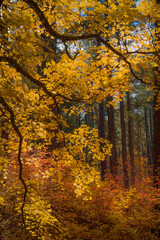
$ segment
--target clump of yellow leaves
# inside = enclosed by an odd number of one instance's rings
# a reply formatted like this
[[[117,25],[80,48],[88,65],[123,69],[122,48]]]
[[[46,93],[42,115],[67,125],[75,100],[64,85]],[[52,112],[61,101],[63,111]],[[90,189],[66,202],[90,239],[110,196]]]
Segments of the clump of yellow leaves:
[[[50,235],[48,230],[47,232],[48,227],[52,228],[52,232],[59,232],[59,234],[62,230],[62,228],[60,222],[50,213],[52,212],[51,205],[46,202],[46,200],[43,200],[42,197],[32,190],[32,191],[29,195],[29,199],[27,203],[25,205],[25,216],[26,222],[25,220],[26,225],[26,229],[33,235],[31,236],[37,236],[39,240],[40,239],[50,239]],[[45,238],[47,237],[48,235],[48,238]]]
[[[105,160],[105,158],[111,154],[111,144],[109,144],[108,140],[99,138],[97,129],[90,129],[87,125],[83,125],[72,133],[65,134],[65,144],[59,151],[58,156],[60,156],[61,162],[63,162],[65,166],[71,166],[71,175],[75,178],[74,182],[75,192],[77,196],[84,196],[84,199],[92,199],[92,194],[89,187],[95,184],[98,186],[100,185],[100,174],[98,169],[100,162]],[[61,132],[59,135],[59,140],[60,142],[64,141],[64,136]]]
[[[106,156],[111,154],[111,144],[109,144],[109,141],[105,139],[99,138],[97,129],[91,129],[87,126],[83,124],[80,128],[76,129],[73,133],[69,133],[65,134],[65,144],[63,149],[61,149],[61,153],[64,149],[65,152],[67,150],[72,160],[73,158],[77,161],[90,163],[93,166],[97,166],[100,162],[104,160]],[[60,132],[59,139],[59,141],[62,141],[63,137]]]

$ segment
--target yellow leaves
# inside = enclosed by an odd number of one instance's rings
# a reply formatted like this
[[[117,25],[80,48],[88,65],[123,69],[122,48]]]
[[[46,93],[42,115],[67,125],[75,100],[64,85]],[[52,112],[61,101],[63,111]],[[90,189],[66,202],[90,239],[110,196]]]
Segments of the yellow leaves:
[[[78,164],[80,165],[75,169],[74,177],[75,175],[75,180],[73,184],[75,188],[75,192],[77,197],[83,196],[83,199],[86,200],[91,200],[92,198],[92,192],[90,188],[93,184],[97,186],[98,187],[100,187],[100,176],[98,171],[94,168],[90,167],[86,165],[86,167],[82,165]]]
[[[3,206],[5,203],[5,199],[4,198],[0,196],[0,206]]]
[[[51,211],[52,212],[50,204],[47,204],[46,199],[44,202],[41,197],[36,194],[38,193],[31,192],[33,193],[29,193],[28,199],[29,197],[29,202],[25,204],[25,208],[26,226],[27,230],[28,230],[31,232],[32,236],[38,236],[44,233],[47,226],[57,229],[60,231],[60,224],[58,220],[55,217],[51,215]]]
[[[88,161],[92,161],[93,160],[95,165],[97,165],[101,160],[105,159],[105,155],[108,154],[109,156],[110,152],[110,146],[107,140],[101,139],[98,138],[98,131],[97,129],[93,129],[91,130],[88,126],[84,125],[83,124],[80,128],[75,130],[73,134],[66,134],[65,136],[66,142],[69,141],[68,144],[69,150],[71,154],[74,158],[77,158],[84,161],[88,159]],[[100,151],[100,146],[101,142],[103,145],[103,152]]]

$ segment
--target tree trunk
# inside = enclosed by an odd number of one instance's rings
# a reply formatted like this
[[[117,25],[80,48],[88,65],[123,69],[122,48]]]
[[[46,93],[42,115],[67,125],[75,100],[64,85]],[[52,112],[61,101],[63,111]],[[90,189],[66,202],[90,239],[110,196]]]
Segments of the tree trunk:
[[[150,135],[151,143],[153,143],[153,125],[152,120],[153,116],[151,115],[153,115],[151,109],[149,111],[149,119],[150,131]]]
[[[102,101],[99,105],[99,137],[105,139],[105,128],[104,113],[104,101]],[[103,181],[105,177],[107,167],[107,163],[106,159],[103,161],[101,161],[101,180]],[[101,142],[101,149],[100,149],[102,152],[103,145]]]
[[[150,152],[149,145],[149,128],[148,124],[147,111],[146,107],[145,106],[144,111],[145,123],[146,137],[146,148],[147,152],[148,166],[151,166]]]
[[[158,109],[156,109],[157,103],[158,103],[160,84],[160,71],[159,67],[156,67],[154,70],[155,82],[155,88],[156,86],[158,90],[155,90],[154,101],[154,105],[153,124],[153,169],[154,185],[155,183],[157,187],[160,187],[160,184],[156,184],[160,181],[160,108]],[[159,43],[160,42],[160,38],[159,31],[157,31],[156,35],[156,39]],[[160,22],[157,21],[155,25],[155,31],[156,29],[158,30],[160,26]],[[160,5],[160,1],[158,0],[155,1]],[[158,65],[160,65],[160,61],[158,59]]]
[[[116,147],[115,134],[114,117],[114,109],[112,105],[110,105],[107,110],[108,112],[108,139],[109,141],[112,145],[110,160],[110,173],[114,176],[112,177],[116,177],[118,174],[118,167],[117,156]],[[109,96],[107,99],[107,100],[109,103],[112,99],[113,98]]]
[[[127,189],[129,186],[128,170],[127,167],[128,167],[127,160],[127,156],[126,141],[126,129],[124,115],[124,106],[123,97],[120,103],[120,114],[121,126],[121,130],[122,146],[122,159],[123,165],[124,181],[124,185]]]
[[[133,120],[131,116],[131,111],[130,96],[128,91],[127,94],[127,106],[128,116],[129,114],[128,119],[128,129],[129,145],[130,158],[131,168],[131,185],[134,185],[135,181],[135,171],[134,156],[134,151],[133,136],[133,126],[132,122]]]
[[[158,188],[158,186],[157,182],[160,181],[160,109],[156,110],[155,108],[157,101],[157,96],[154,96],[154,108],[153,125],[153,170],[154,184],[156,184]]]

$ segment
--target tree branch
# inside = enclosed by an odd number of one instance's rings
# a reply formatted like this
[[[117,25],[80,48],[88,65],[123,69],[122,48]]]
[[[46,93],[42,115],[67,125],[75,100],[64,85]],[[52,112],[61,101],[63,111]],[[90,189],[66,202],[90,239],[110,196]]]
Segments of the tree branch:
[[[67,43],[66,45],[65,40],[63,43],[65,47],[66,53],[71,60],[75,60],[75,59],[80,52],[78,50],[75,54],[74,57],[71,56],[68,50]]]
[[[152,53],[152,51],[150,52],[137,51],[129,52],[128,50],[126,54],[144,54],[145,55],[152,54],[156,55],[158,53],[153,51]]]
[[[42,89],[43,89],[44,92],[54,100],[55,103],[55,97],[60,97],[68,101],[74,101],[81,102],[83,100],[84,102],[84,99],[79,99],[77,98],[73,99],[65,96],[57,92],[54,93],[50,91],[46,88],[45,84],[44,84],[30,75],[25,69],[18,64],[16,60],[10,57],[2,56],[0,56],[0,62],[7,62],[17,70],[17,72],[21,73],[22,75],[28,79],[37,86]]]
[[[23,137],[20,131],[15,122],[15,117],[14,113],[12,109],[7,103],[4,99],[4,98],[0,96],[0,102],[4,107],[10,114],[11,123],[13,128],[14,128],[14,130],[17,134],[19,138],[19,142],[18,155],[19,171],[19,178],[22,183],[24,187],[24,192],[23,203],[21,207],[22,220],[25,227],[24,209],[24,207],[26,200],[27,193],[28,191],[27,186],[22,176],[23,169],[23,165],[21,161],[21,153],[22,147]]]
[[[22,0],[30,6],[37,15],[42,23],[47,32],[52,36],[63,41],[63,42],[66,41],[74,41],[82,39],[87,39],[97,37],[97,34],[91,34],[75,35],[65,34],[65,35],[58,33],[55,31],[54,31],[52,27],[49,23],[44,14],[39,7],[37,3],[32,0]]]
[[[134,72],[132,68],[131,64],[122,53],[117,50],[109,44],[109,43],[99,36],[98,37],[99,41],[100,41],[108,48],[114,53],[120,57],[120,59],[122,59],[126,64],[127,62],[127,64],[129,67],[130,71],[135,78],[140,81],[144,83],[143,79],[139,78]]]
[[[143,79],[139,78],[135,73],[132,68],[131,64],[122,53],[117,50],[112,46],[107,41],[100,37],[100,33],[95,33],[78,35],[68,34],[70,35],[64,34],[66,35],[55,32],[52,27],[49,23],[44,14],[39,7],[37,3],[32,0],[24,0],[33,10],[37,15],[42,23],[47,32],[52,36],[56,38],[61,40],[63,43],[67,41],[73,41],[85,39],[95,38],[102,43],[108,48],[122,59],[129,67],[130,71],[135,78],[140,81],[144,83]]]

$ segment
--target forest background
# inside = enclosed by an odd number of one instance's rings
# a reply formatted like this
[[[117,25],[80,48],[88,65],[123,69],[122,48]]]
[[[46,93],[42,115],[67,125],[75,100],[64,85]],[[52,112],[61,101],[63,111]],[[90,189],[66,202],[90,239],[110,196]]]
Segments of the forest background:
[[[159,70],[160,52],[160,1],[100,0],[72,1],[40,0],[36,1],[30,0],[0,0],[0,7],[0,110],[0,183],[1,187],[0,198],[0,236],[1,240],[16,239],[47,239],[105,240],[120,239],[160,239],[160,233],[160,87]]]

